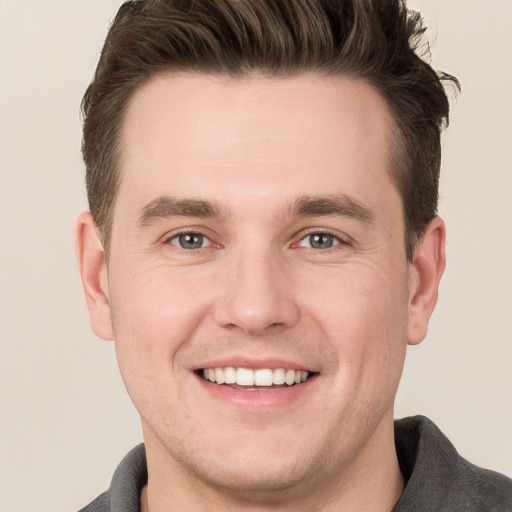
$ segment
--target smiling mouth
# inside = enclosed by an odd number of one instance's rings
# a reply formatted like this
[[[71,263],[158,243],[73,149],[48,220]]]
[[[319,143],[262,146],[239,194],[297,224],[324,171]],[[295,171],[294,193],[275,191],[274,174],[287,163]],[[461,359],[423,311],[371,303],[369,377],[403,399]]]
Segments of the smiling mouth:
[[[297,370],[280,368],[276,369],[259,369],[255,370],[244,368],[225,367],[223,368],[218,367],[216,368],[206,368],[195,371],[202,379],[218,385],[235,385],[244,388],[269,388],[279,386],[286,387],[301,384],[313,377],[317,373],[301,370]]]

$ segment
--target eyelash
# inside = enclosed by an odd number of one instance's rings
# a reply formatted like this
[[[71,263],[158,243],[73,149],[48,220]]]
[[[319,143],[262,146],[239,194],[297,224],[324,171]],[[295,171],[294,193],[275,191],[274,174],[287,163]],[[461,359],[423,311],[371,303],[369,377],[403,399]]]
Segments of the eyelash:
[[[199,231],[183,231],[174,234],[171,236],[164,239],[164,244],[172,245],[178,250],[182,251],[186,253],[196,253],[203,250],[215,245],[210,237]],[[204,242],[204,239],[210,243],[204,247],[192,248],[185,248],[173,243],[173,240],[179,240],[179,238],[185,235],[202,237]]]
[[[198,253],[208,249],[213,246],[220,247],[213,242],[209,236],[199,231],[189,230],[191,231],[183,231],[176,233],[164,239],[163,243],[167,245],[172,245],[177,250],[189,255]],[[312,247],[304,247],[305,249],[320,253],[329,253],[336,250],[341,246],[345,246],[350,245],[350,241],[328,230],[316,230],[312,229],[301,236],[299,240],[292,245],[292,248],[297,248],[302,247],[301,243],[309,237],[316,235],[326,235],[333,238],[335,243],[329,247],[323,249]],[[194,248],[185,248],[172,241],[174,241],[185,235],[202,237],[205,240],[209,242],[207,246]]]
[[[300,243],[312,236],[317,235],[326,235],[333,238],[336,242],[330,247],[324,249],[320,249],[312,247],[306,247],[306,249],[312,250],[316,252],[328,253],[336,250],[340,248],[340,246],[345,246],[350,245],[350,241],[329,230],[323,229],[319,230],[313,229],[300,237],[299,242],[294,244],[295,247],[299,246],[300,248]]]

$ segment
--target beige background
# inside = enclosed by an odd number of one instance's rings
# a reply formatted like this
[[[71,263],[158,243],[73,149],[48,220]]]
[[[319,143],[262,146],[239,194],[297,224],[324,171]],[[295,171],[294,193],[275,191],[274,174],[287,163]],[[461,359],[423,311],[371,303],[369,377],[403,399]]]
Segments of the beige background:
[[[74,259],[72,233],[75,216],[86,207],[80,152],[79,102],[95,66],[107,26],[120,2],[112,0],[0,0],[0,220],[1,224],[0,333],[0,512],[74,511],[106,488],[115,466],[127,450],[140,440],[138,419],[118,376],[112,344],[97,340],[91,332]],[[445,138],[441,212],[448,225],[448,268],[442,285],[440,301],[426,342],[410,350],[395,415],[426,414],[436,421],[463,455],[479,465],[491,467],[512,476],[512,205],[511,124],[512,114],[512,0],[416,0],[410,3],[422,10],[431,28],[429,38],[436,39],[433,63],[460,77],[464,93],[453,106],[452,125]]]

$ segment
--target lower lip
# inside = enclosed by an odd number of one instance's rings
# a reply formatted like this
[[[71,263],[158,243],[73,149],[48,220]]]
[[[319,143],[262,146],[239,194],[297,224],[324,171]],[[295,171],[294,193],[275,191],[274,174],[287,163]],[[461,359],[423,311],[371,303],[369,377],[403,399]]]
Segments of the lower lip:
[[[307,393],[317,379],[317,375],[315,375],[303,383],[284,387],[263,387],[259,389],[253,388],[246,389],[233,387],[229,385],[220,385],[207,381],[196,375],[196,377],[203,389],[207,392],[215,399],[234,406],[244,408],[248,408],[267,409],[283,407],[291,404]]]

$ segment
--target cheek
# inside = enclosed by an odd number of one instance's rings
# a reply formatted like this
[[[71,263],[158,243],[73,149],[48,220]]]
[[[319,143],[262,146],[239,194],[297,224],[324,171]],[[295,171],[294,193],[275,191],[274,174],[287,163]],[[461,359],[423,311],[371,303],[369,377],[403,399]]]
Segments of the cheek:
[[[319,324],[328,325],[330,330],[339,333],[336,337],[342,339],[349,328],[354,334],[377,330],[387,337],[387,331],[396,327],[404,328],[403,322],[407,319],[408,289],[407,280],[389,272],[375,271],[371,268],[359,268],[346,266],[335,272],[318,272],[313,276],[310,271],[307,279],[298,284],[300,300],[312,315],[318,319]]]
[[[337,355],[340,375],[345,375],[346,381],[353,380],[364,381],[371,385],[376,381],[388,383],[394,387],[398,382],[405,353],[407,335],[408,289],[406,280],[398,277],[396,273],[377,273],[369,268],[350,269],[346,267],[336,274],[322,280],[318,275],[314,286],[304,287],[302,294],[307,314],[322,331],[323,336],[331,345],[331,351]]]
[[[129,273],[122,273],[117,280],[115,275],[111,288],[112,312],[114,328],[119,339],[150,345],[160,340],[179,340],[181,333],[187,330],[196,323],[202,312],[202,304],[207,300],[204,283],[200,276],[193,275],[191,271],[179,269],[167,270],[160,265],[153,268],[145,268]]]
[[[204,318],[208,299],[205,295],[201,280],[191,280],[187,274],[183,272],[178,275],[157,269],[145,270],[128,275],[123,274],[123,279],[117,279],[112,275],[111,298],[111,309],[117,356],[121,373],[132,398],[136,402],[132,392],[142,395],[151,389],[168,389],[172,381],[180,378],[179,367],[180,349],[187,345]]]

